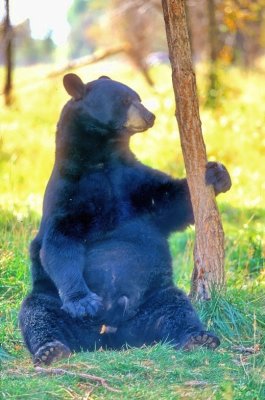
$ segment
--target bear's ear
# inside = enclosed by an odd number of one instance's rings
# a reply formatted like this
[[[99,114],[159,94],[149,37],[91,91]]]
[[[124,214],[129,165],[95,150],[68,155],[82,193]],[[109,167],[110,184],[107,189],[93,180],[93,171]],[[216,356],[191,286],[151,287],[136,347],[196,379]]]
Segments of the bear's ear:
[[[85,94],[85,90],[86,86],[85,85],[82,81],[80,77],[79,77],[75,74],[71,73],[64,75],[63,82],[64,86],[68,94],[74,98],[75,100],[79,100],[82,99]]]
[[[105,75],[101,76],[97,79],[107,79],[111,80],[111,78],[107,76],[103,76]]]

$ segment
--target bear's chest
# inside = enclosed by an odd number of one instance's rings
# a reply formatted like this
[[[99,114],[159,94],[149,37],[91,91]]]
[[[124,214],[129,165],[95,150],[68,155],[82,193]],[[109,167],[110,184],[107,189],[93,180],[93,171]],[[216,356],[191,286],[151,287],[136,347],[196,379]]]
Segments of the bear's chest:
[[[106,170],[96,171],[82,178],[79,183],[77,196],[82,204],[82,209],[85,209],[94,216],[94,223],[99,223],[102,221],[106,223],[116,224],[130,217],[132,212],[129,191],[128,183],[126,180],[125,174],[121,171],[114,169],[110,169]]]

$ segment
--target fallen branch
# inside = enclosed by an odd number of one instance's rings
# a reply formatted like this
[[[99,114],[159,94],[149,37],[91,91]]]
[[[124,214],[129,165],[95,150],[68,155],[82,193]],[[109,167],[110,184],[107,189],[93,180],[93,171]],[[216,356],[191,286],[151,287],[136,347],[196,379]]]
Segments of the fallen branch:
[[[121,392],[120,390],[113,388],[112,387],[108,385],[107,381],[103,378],[93,375],[85,373],[80,373],[74,372],[59,368],[49,368],[35,367],[35,371],[40,374],[49,375],[66,375],[75,377],[80,378],[86,380],[90,380],[94,382],[96,382],[100,384],[108,390],[112,392]]]
[[[104,49],[99,50],[90,55],[86,56],[70,61],[62,67],[55,70],[46,75],[47,78],[51,78],[59,76],[73,69],[79,68],[84,66],[98,62],[108,57],[124,52],[128,52],[128,46],[125,42],[123,44]]]
[[[259,353],[260,349],[260,345],[258,344],[256,344],[252,347],[246,347],[242,345],[237,346],[233,346],[232,349],[235,353],[236,352],[247,355],[247,354],[249,355]]]
[[[209,385],[209,382],[205,381],[191,380],[192,381],[187,381],[183,383],[184,386],[193,387],[205,387]]]

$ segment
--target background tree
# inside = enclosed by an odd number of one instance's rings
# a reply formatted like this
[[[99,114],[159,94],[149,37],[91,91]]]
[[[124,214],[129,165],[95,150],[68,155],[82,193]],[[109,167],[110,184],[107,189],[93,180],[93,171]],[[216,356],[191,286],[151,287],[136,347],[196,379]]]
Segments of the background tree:
[[[15,49],[14,58],[16,65],[32,65],[38,63],[52,63],[54,60],[56,46],[52,38],[52,32],[48,32],[48,33],[44,39],[36,39],[32,38],[29,20],[27,20],[22,24],[15,27],[14,32],[14,45]]]
[[[209,84],[207,92],[206,106],[215,106],[218,99],[218,88],[220,84],[218,74],[218,68],[217,64],[218,60],[218,27],[217,23],[216,16],[215,0],[207,0],[208,22],[208,30],[209,40],[208,38],[209,46],[209,58],[210,62],[209,79]]]
[[[9,0],[5,0],[5,17],[3,25],[3,36],[4,52],[5,66],[6,72],[4,88],[4,92],[5,104],[8,106],[12,103],[12,83],[13,61],[13,33],[11,24],[10,20],[9,5]]]
[[[135,65],[142,73],[149,84],[153,86],[153,82],[149,73],[149,70],[147,62],[147,56],[152,52],[152,43],[153,37],[152,32],[154,25],[152,18],[152,4],[149,2],[136,1],[126,0],[127,1],[119,0],[113,0],[113,14],[114,18],[112,22],[118,27],[118,33],[120,40],[128,44],[127,50],[127,54]]]
[[[71,29],[68,40],[69,40],[69,58],[72,59],[84,56],[92,53],[95,49],[95,44],[89,34],[90,28],[93,24],[94,18],[94,12],[92,12],[92,6],[93,0],[74,0],[69,10],[68,15],[68,21],[71,27]]]
[[[221,221],[217,208],[213,188],[205,185],[205,169],[207,161],[205,146],[202,135],[199,107],[196,89],[196,80],[192,67],[192,63],[185,9],[185,0],[162,0],[167,37],[172,71],[172,77],[176,103],[176,115],[178,123],[182,148],[195,219],[196,234],[194,252],[194,269],[192,279],[191,295],[197,298],[210,299],[212,287],[222,288],[225,282],[224,263],[224,236]]]
[[[220,36],[221,46],[219,54],[219,58],[228,64],[237,62],[246,67],[253,65],[256,59],[264,52],[265,36],[265,0],[246,1],[244,0],[219,0],[216,4],[216,12],[218,16],[218,24],[220,32]]]

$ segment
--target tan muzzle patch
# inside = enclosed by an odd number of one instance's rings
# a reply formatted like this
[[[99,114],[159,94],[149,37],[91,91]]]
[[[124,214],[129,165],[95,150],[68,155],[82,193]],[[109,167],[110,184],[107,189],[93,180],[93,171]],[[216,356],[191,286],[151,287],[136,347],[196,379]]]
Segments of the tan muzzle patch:
[[[147,114],[152,115],[140,102],[135,102],[130,105],[130,106],[127,113],[127,120],[124,126],[130,131],[133,132],[141,132],[146,130],[153,125],[153,120],[151,124],[150,120],[148,120],[147,115]]]

